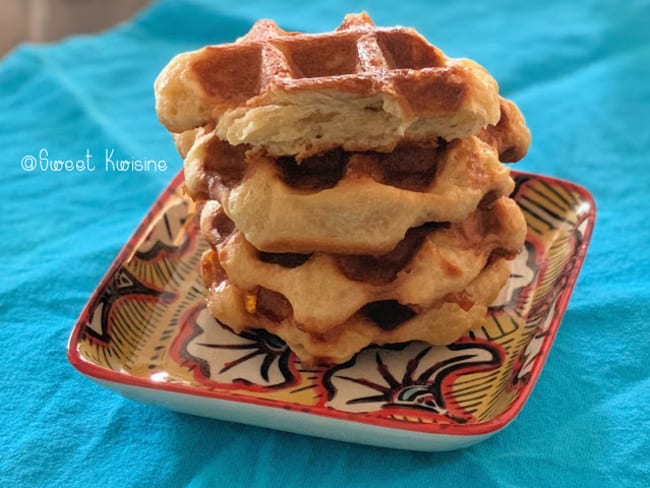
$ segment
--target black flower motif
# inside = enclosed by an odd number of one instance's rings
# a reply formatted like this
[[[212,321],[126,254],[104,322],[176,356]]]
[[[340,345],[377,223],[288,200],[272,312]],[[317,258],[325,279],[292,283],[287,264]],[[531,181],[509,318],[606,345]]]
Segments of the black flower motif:
[[[111,320],[111,311],[115,303],[123,299],[142,299],[142,297],[155,297],[160,301],[166,303],[172,302],[176,298],[173,293],[152,288],[142,282],[133,274],[127,269],[123,267],[116,272],[112,279],[107,285],[103,293],[97,297],[95,301],[90,308],[92,311],[84,328],[84,334],[102,343],[107,343],[111,340],[109,332]]]
[[[192,324],[195,331],[186,344],[183,352],[187,359],[198,364],[205,378],[223,384],[239,384],[269,387],[283,387],[295,382],[296,378],[291,351],[281,339],[263,330],[252,330],[237,334],[216,320],[203,307]]]
[[[152,261],[164,254],[173,254],[188,246],[189,239],[185,238],[179,244],[178,237],[182,235],[181,230],[187,221],[188,215],[188,203],[184,200],[179,200],[165,210],[156,222],[152,225],[144,239],[139,243],[134,255],[138,258],[145,261]]]
[[[363,351],[350,361],[327,372],[323,381],[328,394],[327,406],[342,411],[359,413],[364,412],[375,412],[384,409],[414,409],[444,416],[455,422],[462,423],[466,421],[461,412],[452,412],[448,400],[450,389],[444,387],[460,374],[473,370],[497,367],[502,361],[500,350],[495,347],[485,343],[462,342],[443,347],[435,347],[418,342],[414,342],[398,347],[371,348]]]

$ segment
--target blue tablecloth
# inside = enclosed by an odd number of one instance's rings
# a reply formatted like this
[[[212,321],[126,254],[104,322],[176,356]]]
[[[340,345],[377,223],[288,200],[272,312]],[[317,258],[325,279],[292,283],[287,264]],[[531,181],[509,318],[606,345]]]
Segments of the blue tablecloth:
[[[0,486],[161,486],[413,486],[648,486],[650,475],[650,345],[647,320],[650,306],[650,2],[554,1],[521,2],[516,0],[434,2],[417,1],[316,2],[276,1],[216,2],[196,1],[159,1],[131,22],[103,34],[76,37],[46,46],[21,45],[0,62],[0,171],[2,252],[0,290]],[[207,44],[229,41],[245,33],[257,17],[272,17],[288,30],[323,31],[336,27],[346,12],[366,9],[379,25],[412,25],[449,55],[470,57],[485,65],[498,80],[503,94],[519,103],[533,134],[533,146],[518,168],[572,180],[590,189],[598,205],[598,220],[589,253],[547,364],[525,408],[512,425],[487,441],[459,452],[419,453],[352,445],[184,415],[128,400],[89,381],[67,364],[65,350],[70,329],[93,288],[157,195],[181,165],[168,133],[158,124],[153,105],[152,80],[174,54]],[[166,160],[167,170],[123,173],[107,171],[101,164],[107,152],[121,158]],[[29,171],[30,156],[96,162],[98,170]]]

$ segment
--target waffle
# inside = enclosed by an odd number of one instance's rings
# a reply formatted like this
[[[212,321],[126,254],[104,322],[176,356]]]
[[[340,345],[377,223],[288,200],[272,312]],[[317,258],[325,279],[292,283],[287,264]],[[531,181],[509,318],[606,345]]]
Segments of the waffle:
[[[482,200],[510,194],[515,187],[509,169],[500,163],[496,151],[476,137],[432,147],[403,147],[391,153],[348,153],[337,151],[304,160],[299,166],[292,160],[275,160],[254,151],[248,153],[243,146],[231,146],[208,136],[197,141],[188,154],[185,163],[187,192],[196,198],[220,201],[226,213],[256,248],[270,252],[311,252],[316,251],[358,254],[379,254],[391,251],[404,236],[408,229],[429,222],[460,222],[475,210]]]
[[[456,224],[430,224],[409,230],[405,238],[389,253],[382,256],[360,256],[322,253],[300,254],[277,254],[260,252],[251,245],[213,202],[205,206],[202,213],[201,225],[205,236],[216,251],[205,255],[206,264],[204,276],[207,286],[214,286],[215,274],[221,279],[223,272],[213,272],[217,265],[221,267],[233,286],[245,290],[254,290],[260,287],[279,294],[285,298],[293,311],[293,317],[305,331],[322,334],[346,320],[367,303],[388,300],[396,300],[417,310],[429,308],[431,304],[445,296],[450,297],[462,290],[479,274],[492,256],[515,256],[525,240],[526,224],[517,205],[510,198],[503,197],[478,209],[463,222]],[[466,304],[472,298],[457,294],[456,298]]]
[[[305,34],[283,31],[273,21],[263,20],[256,23],[248,34],[234,43],[208,47],[176,56],[162,71],[155,82],[156,107],[160,120],[171,132],[179,133],[213,123],[218,137],[234,145],[247,144],[263,148],[272,156],[292,155],[298,159],[341,146],[345,151],[390,150],[403,140],[428,141],[440,137],[449,140],[471,136],[499,119],[498,83],[480,65],[467,59],[450,59],[411,28],[377,28],[366,14],[348,15],[336,31],[323,34]]]
[[[512,101],[502,98],[500,100],[500,119],[496,125],[490,125],[480,131],[477,135],[480,139],[492,146],[496,149],[502,162],[516,162],[524,158],[526,154],[531,141],[531,134],[527,127],[522,113]]]
[[[477,135],[480,139],[494,147],[499,154],[500,162],[517,162],[524,157],[530,144],[531,136],[521,112],[513,102],[500,97],[500,117],[497,125],[489,125],[480,131]],[[184,160],[197,139],[214,130],[214,123],[179,133],[171,133],[179,153]]]
[[[481,325],[485,319],[489,305],[495,298],[509,277],[509,267],[506,259],[495,259],[460,293],[473,297],[473,305],[465,310],[455,301],[438,300],[425,310],[417,312],[394,301],[384,301],[369,303],[347,320],[323,334],[308,332],[295,320],[290,306],[280,295],[258,288],[254,295],[233,285],[224,275],[219,285],[210,287],[207,300],[208,309],[213,316],[237,332],[253,328],[262,328],[281,337],[294,352],[305,367],[313,366],[320,362],[342,363],[370,344],[388,344],[419,340],[436,345],[449,344],[470,330]]]

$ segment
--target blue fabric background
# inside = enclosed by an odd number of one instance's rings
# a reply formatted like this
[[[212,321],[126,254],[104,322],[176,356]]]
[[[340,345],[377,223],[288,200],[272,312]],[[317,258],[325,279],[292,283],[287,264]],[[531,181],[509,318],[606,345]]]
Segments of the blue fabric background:
[[[648,486],[650,475],[650,343],[647,321],[650,310],[650,1],[522,1],[516,0],[429,2],[250,0],[245,2],[161,1],[126,25],[100,35],[77,37],[43,47],[23,45],[0,61],[0,227],[3,239],[0,273],[0,486],[132,487],[219,486],[440,486]],[[379,25],[412,25],[449,55],[471,57],[487,67],[500,83],[502,93],[518,102],[533,133],[533,146],[518,168],[573,180],[592,191],[598,206],[598,220],[587,259],[545,369],[522,413],[511,426],[487,441],[466,450],[446,453],[415,453],[352,445],[189,416],[127,400],[83,378],[66,362],[66,341],[77,315],[115,255],[181,163],[165,130],[158,124],[153,106],[152,80],[174,54],[210,43],[228,42],[245,33],[256,18],[272,17],[289,30],[324,31],[336,27],[346,12],[367,10]],[[98,166],[97,172],[25,172],[20,159],[46,149],[51,159],[82,159],[89,149],[96,163],[103,161],[105,150],[113,150],[116,157],[167,160],[169,168],[162,172],[115,174]]]

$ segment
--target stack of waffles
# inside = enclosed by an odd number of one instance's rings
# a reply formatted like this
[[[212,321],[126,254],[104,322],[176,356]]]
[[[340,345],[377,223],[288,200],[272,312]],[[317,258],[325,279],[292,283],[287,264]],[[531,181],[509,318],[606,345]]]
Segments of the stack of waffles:
[[[210,247],[203,257],[201,271],[207,290],[207,308],[216,319],[236,331],[260,327],[282,338],[305,365],[345,361],[365,346],[419,340],[434,344],[448,344],[484,322],[488,308],[509,277],[509,261],[521,250],[527,229],[520,209],[509,197],[515,185],[505,164],[524,157],[531,137],[517,106],[499,96],[497,83],[482,67],[467,59],[450,59],[410,28],[377,28],[365,14],[348,15],[335,31],[323,34],[288,33],[269,20],[258,21],[246,36],[231,44],[212,46],[174,57],[155,82],[157,110],[161,121],[172,133],[184,162],[187,194],[202,205],[201,230]]]

